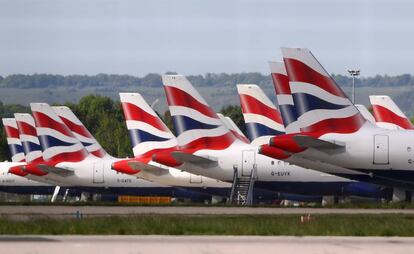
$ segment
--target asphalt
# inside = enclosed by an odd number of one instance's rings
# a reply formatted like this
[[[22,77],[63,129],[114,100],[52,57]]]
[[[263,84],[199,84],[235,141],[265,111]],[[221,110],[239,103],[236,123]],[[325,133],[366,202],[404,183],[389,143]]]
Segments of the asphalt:
[[[288,214],[414,214],[414,209],[341,209],[319,208],[260,208],[238,207],[169,207],[147,206],[0,206],[0,216],[48,216],[52,217],[57,216],[95,216],[118,215],[163,214],[195,215],[232,214],[275,215]]]
[[[414,214],[414,209],[342,209],[320,208],[262,208],[240,207],[175,207],[143,206],[51,206],[9,206],[5,205],[0,207],[0,217],[4,217],[16,220],[29,220],[33,218],[83,218],[109,216],[130,216],[158,214],[167,215],[233,215],[272,215],[295,214],[299,215],[332,214]]]
[[[113,254],[120,253],[124,254],[137,253],[163,254],[167,253],[194,254],[224,254],[235,253],[239,254],[264,253],[304,253],[308,254],[319,253],[359,253],[368,254],[372,253],[379,254],[385,253],[402,254],[412,253],[414,248],[414,238],[390,237],[295,237],[251,236],[114,236],[107,236],[0,236],[0,253],[20,253],[29,254],[33,253],[52,254],[86,253]]]

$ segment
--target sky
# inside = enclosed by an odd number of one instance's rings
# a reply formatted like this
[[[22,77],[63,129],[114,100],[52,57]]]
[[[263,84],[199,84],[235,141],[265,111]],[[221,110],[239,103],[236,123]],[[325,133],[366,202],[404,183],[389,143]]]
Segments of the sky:
[[[330,73],[345,74],[348,68],[361,68],[361,76],[373,76],[379,74],[396,75],[406,73],[414,74],[414,1],[395,0],[391,1],[355,0],[340,1],[330,0],[291,0],[287,1],[271,0],[238,1],[230,0],[138,0],[70,0],[66,1],[52,0],[0,0],[0,75],[44,73],[55,74],[126,74],[141,76],[151,73],[162,73],[173,71],[183,74],[254,72],[268,73],[267,60],[281,60],[280,47],[308,47]]]

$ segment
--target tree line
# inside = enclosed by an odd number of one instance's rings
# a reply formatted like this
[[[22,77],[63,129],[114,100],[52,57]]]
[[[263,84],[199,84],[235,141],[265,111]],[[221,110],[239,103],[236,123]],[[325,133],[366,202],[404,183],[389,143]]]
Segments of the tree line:
[[[113,89],[117,87],[162,87],[161,74],[150,73],[142,77],[138,77],[130,75],[100,74],[91,76],[87,75],[69,75],[35,74],[31,75],[17,74],[11,75],[4,77],[0,76],[0,88],[55,88],[59,87],[70,88],[79,88],[92,87]],[[272,86],[270,75],[254,72],[249,73],[236,73],[232,74],[222,73],[208,73],[204,75],[191,75],[187,77],[191,82],[199,86],[220,87],[234,86],[234,84],[243,83],[250,83],[257,84],[261,86]],[[407,74],[394,76],[380,75],[372,77],[363,77],[358,79],[358,86],[377,87],[414,86],[414,76]],[[342,86],[352,86],[352,79],[348,76],[333,74],[333,78]]]

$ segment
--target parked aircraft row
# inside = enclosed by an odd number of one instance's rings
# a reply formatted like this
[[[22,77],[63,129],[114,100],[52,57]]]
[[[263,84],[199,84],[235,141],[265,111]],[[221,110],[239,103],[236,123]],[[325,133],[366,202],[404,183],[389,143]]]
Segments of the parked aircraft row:
[[[183,75],[163,75],[162,80],[176,135],[173,134],[139,93],[120,93],[120,100],[133,147],[133,158],[115,158],[108,154],[71,110],[65,106],[52,107],[45,103],[30,103],[32,114],[15,113],[14,118],[2,119],[13,161],[1,163],[1,191],[56,194],[62,189],[69,189],[74,193],[82,192],[145,195],[166,195],[176,197],[201,199],[214,198],[227,198],[236,203],[249,204],[258,199],[321,200],[325,197],[340,196],[355,196],[374,199],[402,200],[407,198],[414,185],[413,127],[407,117],[388,96],[370,96],[373,115],[362,105],[353,105],[308,49],[282,48],[283,61],[269,63],[275,89],[278,108],[258,86],[253,84],[238,84],[237,88],[248,135],[248,139],[230,118],[216,113],[191,83]]]

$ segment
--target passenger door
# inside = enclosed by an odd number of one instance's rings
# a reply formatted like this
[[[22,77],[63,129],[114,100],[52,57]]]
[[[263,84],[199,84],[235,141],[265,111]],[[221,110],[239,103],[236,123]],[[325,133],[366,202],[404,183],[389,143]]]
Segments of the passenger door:
[[[255,151],[248,150],[246,151],[242,151],[242,176],[250,176],[251,172],[252,171],[255,164]]]
[[[374,138],[374,158],[373,163],[376,164],[389,164],[389,137],[386,135],[375,135]]]
[[[94,163],[93,174],[93,183],[104,183],[104,164],[101,162],[96,162]]]

